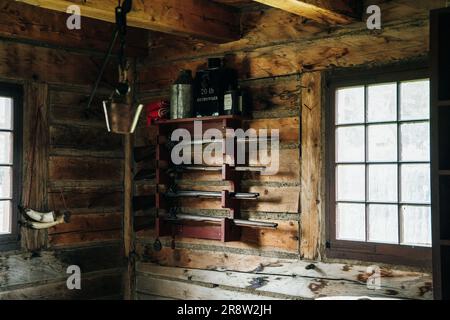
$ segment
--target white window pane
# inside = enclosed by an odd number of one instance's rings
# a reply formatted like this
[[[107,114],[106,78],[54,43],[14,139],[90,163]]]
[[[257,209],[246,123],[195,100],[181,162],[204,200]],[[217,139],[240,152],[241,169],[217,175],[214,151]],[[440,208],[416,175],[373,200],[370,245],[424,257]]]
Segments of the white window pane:
[[[365,241],[365,204],[343,204],[341,203],[337,205],[336,220],[336,227],[337,239],[341,240]]]
[[[397,83],[388,83],[390,84],[374,85],[368,87],[368,122],[376,122],[393,121],[397,120]]]
[[[396,203],[398,200],[398,170],[397,165],[368,165],[368,174],[369,202],[389,202]]]
[[[413,165],[401,165],[401,202],[411,203],[426,204],[430,203],[430,165],[424,164],[417,164]]]
[[[365,162],[365,150],[364,146],[365,142],[365,130],[364,126],[356,126],[354,127],[341,127],[336,130],[336,146],[337,153],[336,157],[338,162]]]
[[[354,87],[350,88],[337,89],[336,93],[336,123],[341,124],[364,123],[364,114],[365,92],[364,87]]]
[[[365,165],[339,165],[337,168],[337,201],[365,201]]]
[[[415,81],[405,82],[401,83],[401,108],[400,106],[401,114],[401,120],[408,120],[429,119],[430,113],[430,87],[429,80],[421,80]]]
[[[427,121],[426,123],[418,123],[402,124],[400,130],[401,128],[401,160],[409,162],[420,161],[430,161],[430,125]]]
[[[11,199],[12,197],[12,169],[9,167],[0,167],[0,198],[7,199]]]
[[[13,129],[13,125],[12,110],[13,100],[10,98],[0,97],[0,129],[8,130],[12,130]]]
[[[8,164],[12,164],[13,160],[13,137],[12,133],[8,132],[0,132],[0,165]]]
[[[11,233],[11,224],[12,210],[12,206],[10,201],[0,201],[0,234],[6,234]]]
[[[369,242],[397,244],[399,243],[398,238],[398,209],[397,205],[369,205],[368,212],[368,232]]]
[[[408,206],[403,206],[401,210],[401,214],[402,226],[401,230],[402,236],[402,244],[408,245],[427,246],[431,246],[431,211],[430,207]]]
[[[368,127],[368,158],[369,162],[384,162],[397,161],[397,125],[372,125]]]

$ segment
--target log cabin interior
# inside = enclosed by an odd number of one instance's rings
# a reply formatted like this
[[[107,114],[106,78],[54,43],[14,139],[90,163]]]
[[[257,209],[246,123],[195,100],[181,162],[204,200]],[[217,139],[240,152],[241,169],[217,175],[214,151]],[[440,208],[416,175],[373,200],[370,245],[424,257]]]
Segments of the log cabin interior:
[[[446,0],[122,0],[1,0],[0,5],[0,299],[135,300],[253,300],[370,299],[443,300],[450,299],[450,131],[445,131],[450,122],[450,49],[446,36],[450,29],[450,11]]]

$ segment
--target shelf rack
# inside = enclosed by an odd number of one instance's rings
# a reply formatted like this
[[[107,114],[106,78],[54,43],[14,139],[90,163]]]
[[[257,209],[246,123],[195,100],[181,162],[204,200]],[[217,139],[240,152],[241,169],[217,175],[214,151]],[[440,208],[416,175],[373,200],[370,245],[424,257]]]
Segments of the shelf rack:
[[[237,158],[237,140],[232,146],[234,150],[228,150],[225,141],[222,142],[222,151],[224,159],[224,163],[221,168],[215,170],[222,173],[222,181],[230,182],[227,190],[223,190],[218,196],[221,200],[221,208],[229,211],[228,217],[222,218],[181,215],[175,219],[167,215],[168,210],[173,207],[171,200],[162,190],[167,188],[173,181],[173,177],[167,172],[171,165],[170,154],[167,146],[170,140],[171,133],[176,129],[187,129],[195,140],[202,138],[194,136],[194,125],[196,121],[202,121],[202,134],[209,129],[218,129],[225,133],[227,129],[237,129],[243,127],[243,119],[239,116],[221,116],[214,117],[193,118],[170,120],[162,120],[155,122],[157,128],[156,167],[156,182],[157,186],[156,199],[156,207],[158,211],[156,222],[156,234],[158,238],[166,236],[205,239],[227,242],[240,240],[242,227],[271,228],[276,228],[277,224],[253,222],[241,219],[241,200],[236,198],[232,195],[241,191],[242,170],[234,170]],[[166,214],[162,214],[165,210]]]

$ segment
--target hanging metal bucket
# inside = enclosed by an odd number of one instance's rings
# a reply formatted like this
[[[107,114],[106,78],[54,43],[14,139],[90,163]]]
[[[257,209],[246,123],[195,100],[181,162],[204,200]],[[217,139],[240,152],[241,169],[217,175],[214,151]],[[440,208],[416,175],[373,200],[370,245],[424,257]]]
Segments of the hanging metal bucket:
[[[109,132],[120,134],[130,134],[134,133],[142,111],[144,106],[140,103],[136,108],[127,103],[108,100],[107,101],[103,101],[103,105],[107,127]]]

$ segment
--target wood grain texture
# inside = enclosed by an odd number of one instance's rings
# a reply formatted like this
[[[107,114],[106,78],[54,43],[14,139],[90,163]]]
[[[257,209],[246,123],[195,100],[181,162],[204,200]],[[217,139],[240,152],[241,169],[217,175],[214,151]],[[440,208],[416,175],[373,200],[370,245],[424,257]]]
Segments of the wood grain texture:
[[[23,150],[22,202],[21,204],[25,207],[40,211],[46,211],[49,209],[48,204],[47,187],[48,177],[48,149],[49,145],[48,124],[48,85],[44,83],[31,82],[26,84],[24,91],[25,103],[24,111]],[[22,226],[21,231],[21,239],[22,247],[27,250],[39,250],[47,247],[47,230],[33,230]]]
[[[65,50],[47,48],[34,46],[27,44],[0,41],[0,74],[3,79],[18,80],[26,80],[57,84],[66,84],[91,85],[97,77],[103,57],[95,55],[87,55],[76,53],[72,53]],[[106,68],[105,75],[100,87],[104,87],[105,83],[113,83],[117,77],[117,73],[115,67],[111,64]]]
[[[231,53],[226,56],[227,65],[238,70],[241,79],[245,80],[290,75],[306,72],[319,71],[339,67],[349,67],[361,65],[371,66],[382,63],[391,63],[424,55],[428,52],[429,38],[428,40],[429,24],[427,19],[420,20],[408,20],[389,26],[376,33],[368,33],[366,27],[334,37],[317,38],[313,40],[302,42],[289,42],[276,45],[257,47]],[[168,64],[163,62],[159,65],[153,60],[151,66],[141,73],[141,79],[143,83],[143,88],[156,90],[165,88],[174,81],[180,69],[190,69],[195,71],[205,66],[206,57],[192,57],[186,56],[185,60],[179,59]],[[387,45],[390,50],[385,50]]]
[[[307,0],[303,1],[297,0],[254,0],[254,1],[279,9],[314,20],[321,23],[333,25],[340,24],[350,24],[353,20],[350,16],[356,16],[356,12],[351,6],[352,1],[346,0]]]
[[[67,247],[82,246],[91,243],[95,243],[113,241],[117,241],[121,239],[122,231],[121,229],[116,229],[112,230],[105,230],[85,231],[68,233],[56,234],[49,236],[49,244],[54,248],[63,247]]]
[[[42,251],[38,254],[29,252],[2,254],[0,258],[0,299],[75,299],[82,299],[99,298],[103,296],[120,295],[120,283],[115,281],[113,286],[103,281],[111,281],[112,278],[103,276],[110,274],[120,276],[120,269],[123,265],[123,258],[121,244],[117,243],[104,243],[99,246],[94,246],[48,251]],[[67,268],[71,265],[79,265],[83,274],[82,291],[77,293],[67,290],[66,284],[67,276]],[[98,280],[94,282],[88,280],[93,276]],[[84,287],[89,284],[92,288]],[[86,276],[86,282],[83,281]]]
[[[32,287],[20,288],[4,292],[0,292],[0,299],[5,300],[88,300],[106,296],[117,295],[117,292],[120,292],[120,288],[121,278],[120,269],[114,269],[105,271],[84,274],[82,289],[80,290],[69,290],[67,287],[67,277],[62,278],[50,281],[48,283],[38,284]]]
[[[118,211],[123,211],[123,192],[122,188],[106,187],[79,187],[77,188],[49,188],[48,193],[49,203],[54,210],[62,210],[67,209],[73,213],[102,213]]]
[[[361,265],[355,262],[340,263],[320,262],[312,262],[289,259],[274,256],[257,255],[245,252],[222,252],[210,250],[187,248],[178,248],[174,250],[166,248],[159,252],[153,251],[151,246],[141,244],[138,251],[145,261],[157,261],[160,266],[183,268],[199,270],[212,270],[227,273],[231,271],[251,275],[255,278],[263,278],[267,275],[300,278],[304,281],[321,281],[319,279],[332,280],[326,290],[335,290],[334,295],[354,295],[360,290],[366,290],[366,282],[369,276],[367,265]],[[432,299],[431,275],[429,273],[413,271],[395,266],[383,265],[381,269],[382,289],[365,291],[369,295],[381,295],[411,299]],[[357,284],[362,287],[348,291],[335,281],[340,281]],[[283,290],[280,285],[272,292],[279,293]],[[316,292],[305,291],[310,296]],[[233,287],[237,287],[240,285],[234,282]],[[319,292],[324,288],[318,288]],[[290,291],[296,289],[291,287]]]
[[[134,140],[132,135],[126,135],[124,138],[124,151],[125,155],[124,166],[124,205],[123,228],[124,254],[127,261],[127,269],[124,275],[124,300],[134,300],[135,289],[135,243],[134,224],[133,203],[134,189],[133,191],[134,162],[133,158]]]
[[[366,19],[368,15],[364,16],[364,21],[356,22],[346,26],[333,27],[319,24],[313,21],[278,9],[266,8],[256,10],[244,11],[241,16],[243,37],[238,41],[220,45],[211,44],[197,39],[177,37],[153,32],[150,37],[150,48],[153,53],[151,63],[166,61],[192,59],[201,57],[205,59],[209,56],[224,56],[243,51],[250,51],[264,47],[272,47],[278,45],[293,45],[299,42],[305,43],[321,39],[341,37],[352,33],[356,38],[363,34],[376,36],[377,32],[367,33]],[[382,12],[383,30],[389,29],[407,22],[428,20],[429,10],[446,7],[446,0],[423,0],[419,1],[399,0],[388,1],[382,0],[373,0],[369,3],[379,5]]]
[[[121,169],[123,164],[123,160],[112,159],[90,158],[63,157],[59,156],[52,156],[49,160],[49,178],[52,180],[78,180],[96,181],[100,180],[107,181],[122,181],[123,174]]]
[[[174,0],[153,0],[152,2],[142,1],[134,1],[132,10],[128,15],[127,19],[130,26],[140,28],[175,34],[182,34],[217,42],[227,42],[235,40],[239,37],[239,31],[238,16],[230,9],[205,0],[183,0],[182,2]],[[109,22],[115,22],[115,8],[118,3],[114,0],[104,0],[92,2],[86,2],[79,0],[65,1],[67,0],[15,0],[17,1],[52,10],[65,12],[69,6],[74,4],[79,5],[83,16]]]
[[[100,128],[104,129],[106,124],[102,107],[102,101],[107,100],[110,93],[99,92],[94,98],[91,106],[92,112],[86,117],[86,107],[89,101],[90,87],[83,87],[81,90],[77,88],[71,90],[60,88],[53,88],[50,93],[50,116],[49,120],[52,125],[73,125],[94,128]]]
[[[73,215],[69,223],[61,224],[53,228],[49,229],[49,235],[61,234],[70,233],[81,233],[86,232],[97,231],[120,230],[122,227],[122,223],[123,215],[120,211],[116,213],[80,214]]]
[[[176,238],[175,243],[182,245],[208,246],[212,250],[222,251],[225,248],[240,250],[255,250],[259,252],[269,251],[273,252],[297,254],[298,250],[298,240],[299,228],[298,221],[283,221],[271,220],[267,222],[273,222],[278,224],[278,228],[274,230],[268,229],[242,228],[242,235],[239,242],[231,242],[223,243],[214,241],[186,238]],[[136,236],[138,240],[144,241],[152,244],[156,238],[154,229],[147,229],[142,231],[137,232]],[[167,237],[161,240],[170,244],[171,237]],[[262,219],[260,221],[266,221]]]
[[[301,239],[300,246],[301,256],[305,259],[313,260],[319,258],[319,244],[321,232],[322,192],[321,190],[322,186],[321,180],[323,175],[322,162],[322,85],[321,73],[307,73],[303,75],[302,82],[303,91],[302,92],[302,137],[301,184],[302,191],[301,196]]]
[[[49,240],[52,247],[82,246],[97,242],[118,240],[122,229],[124,201],[122,180],[123,174],[123,147],[122,138],[118,135],[109,134],[105,129],[104,119],[101,114],[93,113],[87,118],[85,112],[89,88],[53,85],[50,92],[50,122],[49,129],[50,139],[49,143],[50,147],[49,175],[50,183],[48,189],[49,202],[55,210],[68,210],[73,214],[70,222],[49,230]],[[94,100],[94,107],[101,104],[101,100],[106,97],[100,93]]]
[[[347,271],[345,278],[333,278],[340,273],[345,274],[345,271],[340,270],[338,265],[332,266],[336,268],[331,279],[323,275],[325,271],[319,272],[321,265],[311,272],[305,271],[306,264],[291,262],[280,262],[278,266],[262,268],[258,271],[248,273],[229,270],[225,271],[213,270],[204,270],[184,268],[163,267],[152,264],[139,263],[137,267],[138,281],[137,291],[153,294],[161,295],[157,283],[161,281],[171,281],[174,288],[187,287],[183,291],[185,296],[194,295],[198,285],[235,291],[236,295],[232,299],[242,300],[246,299],[247,295],[257,295],[261,299],[313,299],[325,296],[334,296],[345,295],[357,297],[365,296],[383,298],[402,298],[431,299],[431,292],[423,288],[429,288],[430,277],[419,273],[398,272],[394,274],[386,269],[381,282],[385,281],[380,290],[369,290],[364,280],[368,277],[363,267],[360,274],[355,270]],[[170,290],[163,296],[173,298],[184,298],[176,294],[177,290]],[[283,272],[287,266],[292,267],[288,273]],[[423,289],[417,285],[416,281],[422,283]],[[314,275],[320,274],[320,278]],[[327,270],[331,269],[329,264]]]
[[[17,41],[29,42],[39,46],[45,46],[61,47],[71,50],[78,51],[82,50],[96,52],[103,54],[108,48],[112,33],[114,29],[114,24],[87,18],[82,19],[82,29],[68,30],[66,23],[68,15],[63,13],[57,14],[49,10],[38,8],[11,0],[3,0],[0,5],[0,37],[7,38]],[[127,55],[134,56],[146,57],[148,53],[146,46],[146,42],[141,40],[146,38],[148,31],[134,28],[129,28],[127,36]],[[113,52],[117,52],[118,46],[116,46]]]
[[[239,293],[235,291],[212,286],[207,286],[196,284],[179,282],[172,280],[160,279],[144,275],[137,275],[137,282],[138,294],[142,293],[152,295],[182,300],[236,300],[240,299],[245,300],[268,300],[270,299],[259,296],[261,295],[246,293]]]
[[[50,126],[50,144],[52,147],[63,148],[69,148],[86,150],[105,151],[117,151],[122,149],[122,141],[118,135],[113,135],[109,133],[103,128],[93,128],[82,126],[77,126],[73,124],[69,125],[54,125]]]

